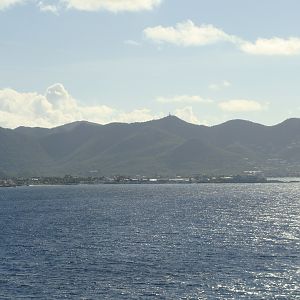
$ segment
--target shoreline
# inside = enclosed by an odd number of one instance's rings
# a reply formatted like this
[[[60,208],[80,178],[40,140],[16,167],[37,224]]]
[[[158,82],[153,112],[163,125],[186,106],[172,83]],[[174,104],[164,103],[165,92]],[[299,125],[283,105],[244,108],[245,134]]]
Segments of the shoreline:
[[[0,190],[2,188],[11,188],[9,189],[24,187],[53,187],[58,186],[56,187],[77,186],[90,186],[111,185],[203,185],[218,184],[216,185],[227,184],[235,184],[237,185],[244,184],[289,184],[300,183],[300,181],[279,181],[275,181],[247,182],[166,182],[162,183],[158,182],[151,183],[141,182],[140,183],[136,182],[132,182],[128,183],[124,182],[113,182],[93,183],[89,183],[67,184],[40,184],[22,185],[4,186],[0,186]]]

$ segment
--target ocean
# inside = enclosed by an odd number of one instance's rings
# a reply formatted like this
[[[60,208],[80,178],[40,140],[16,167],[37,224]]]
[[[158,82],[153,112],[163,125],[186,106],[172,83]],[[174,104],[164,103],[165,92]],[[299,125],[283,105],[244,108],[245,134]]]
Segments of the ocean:
[[[295,183],[277,184],[212,184],[178,185],[109,185],[87,186],[52,186],[5,188],[0,189],[0,299],[284,299],[300,299],[300,183]]]

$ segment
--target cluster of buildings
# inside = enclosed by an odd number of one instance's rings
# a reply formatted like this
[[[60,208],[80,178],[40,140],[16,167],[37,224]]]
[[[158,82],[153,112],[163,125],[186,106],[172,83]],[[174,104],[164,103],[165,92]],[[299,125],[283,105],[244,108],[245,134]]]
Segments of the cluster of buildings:
[[[12,179],[3,179],[1,180],[0,178],[0,187],[16,187],[16,184],[14,180]]]
[[[21,178],[17,178],[2,180],[0,180],[0,187],[30,186],[33,185],[68,185],[91,184],[185,184],[208,183],[264,183],[269,181],[261,173],[253,172],[255,173],[249,172],[241,175],[219,176],[198,175],[192,176],[177,176],[173,177],[161,176],[155,176],[151,177],[145,176],[126,176],[96,177],[83,177],[67,175],[63,177],[41,177]]]

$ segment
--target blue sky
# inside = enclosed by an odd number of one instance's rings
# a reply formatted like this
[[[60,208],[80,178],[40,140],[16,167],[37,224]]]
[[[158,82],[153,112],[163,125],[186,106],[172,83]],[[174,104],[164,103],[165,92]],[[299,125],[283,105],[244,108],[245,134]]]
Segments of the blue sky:
[[[40,1],[30,0],[0,0],[0,127],[15,127],[21,125],[50,127],[81,119],[102,123],[117,121],[127,122],[140,121],[162,117],[170,112],[190,122],[212,125],[231,119],[240,118],[271,125],[292,117],[300,117],[300,105],[298,97],[300,93],[299,77],[300,55],[300,2],[295,0],[263,0],[259,1],[219,0],[72,0]]]

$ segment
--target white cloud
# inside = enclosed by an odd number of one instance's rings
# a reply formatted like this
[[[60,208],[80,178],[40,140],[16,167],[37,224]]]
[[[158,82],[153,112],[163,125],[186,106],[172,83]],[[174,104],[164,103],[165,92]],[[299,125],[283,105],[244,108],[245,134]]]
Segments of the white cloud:
[[[128,11],[135,12],[145,10],[151,10],[161,4],[162,0],[62,0],[50,1],[50,4],[48,4],[48,0],[43,0],[39,1],[35,0],[0,0],[0,10],[5,9],[16,4],[19,4],[27,2],[33,2],[39,7],[41,11],[46,12],[51,12],[57,14],[60,9],[65,8],[78,10],[85,11],[95,11],[104,10],[116,13],[123,11]]]
[[[133,40],[126,40],[123,42],[127,45],[132,46],[141,46],[141,43],[138,42]]]
[[[199,25],[194,24],[190,19],[184,22],[178,23],[173,27],[172,26],[166,27],[160,25],[155,27],[148,27],[143,31],[146,38],[158,44],[167,43],[179,46],[189,47],[190,46],[203,46],[223,42],[227,42],[231,43],[241,51],[247,54],[256,55],[300,55],[300,38],[296,37],[287,38],[287,39],[276,37],[268,39],[260,38],[253,42],[244,39],[234,35],[229,34],[222,30],[212,25],[203,24]]]
[[[61,84],[55,84],[47,89],[46,95],[42,95],[37,93],[21,93],[11,89],[6,89],[0,90],[0,126],[13,128],[21,125],[50,127],[63,124],[77,120],[87,120],[97,122],[105,122],[109,121],[115,110],[105,105],[93,106],[84,106],[77,102],[65,89]]]
[[[106,124],[112,122],[124,122],[128,123],[135,122],[143,122],[164,117],[165,113],[155,113],[149,109],[145,108],[141,108],[130,111],[122,111],[106,105],[86,105],[82,104],[74,98],[69,93],[62,84],[58,83],[48,87],[44,95],[34,92],[19,92],[9,88],[0,90],[0,127],[13,128],[20,126],[41,127],[53,127],[76,121],[84,120],[102,124]],[[198,124],[201,123],[194,113],[192,107],[187,106],[183,108],[175,110],[175,115],[190,123]]]
[[[68,8],[85,11],[90,11],[105,10],[113,12],[132,11],[151,10],[160,4],[163,0],[61,0]]]
[[[249,112],[262,111],[268,108],[268,104],[263,104],[257,101],[240,99],[236,99],[238,100],[232,100],[226,101],[219,103],[219,107],[224,111],[229,112]]]
[[[161,114],[154,114],[149,109],[143,108],[127,112],[118,110],[106,105],[84,105],[80,103],[70,95],[63,85],[58,83],[51,86],[47,89],[45,94],[40,94],[33,92],[22,93],[11,89],[4,89],[0,90],[0,127],[14,128],[22,125],[25,126],[52,127],[80,120],[84,120],[104,124],[112,122],[143,122],[164,116]]]
[[[19,4],[24,2],[24,0],[0,0],[0,10],[5,9],[16,4]]]
[[[222,30],[217,28],[212,25],[203,25],[197,26],[190,20],[183,22],[178,24],[174,27],[167,27],[159,26],[146,28],[144,31],[145,37],[157,43],[170,43],[175,45],[188,47],[189,46],[202,46],[219,42],[224,41],[236,42],[236,37],[229,35]]]
[[[258,39],[253,43],[249,42],[245,42],[241,44],[240,49],[244,52],[249,54],[258,55],[283,55],[287,56],[292,55],[296,55],[300,54],[300,38],[292,38],[284,39],[276,37],[269,39],[261,39],[263,38]]]
[[[168,103],[206,103],[210,103],[214,102],[210,99],[206,99],[201,97],[197,95],[178,95],[180,96],[166,97],[159,97],[155,100],[158,102],[167,104]]]
[[[43,12],[47,12],[52,13],[58,15],[59,11],[60,8],[58,4],[56,5],[52,4],[48,4],[42,1],[41,0],[38,4],[39,9]]]
[[[225,80],[220,83],[214,83],[209,85],[209,89],[217,91],[217,90],[221,90],[222,89],[231,87],[231,83],[229,81]]]
[[[183,107],[185,108],[175,110],[175,115],[181,119],[186,121],[187,122],[195,124],[200,124],[200,121],[193,111],[193,108],[189,106],[187,107]]]

